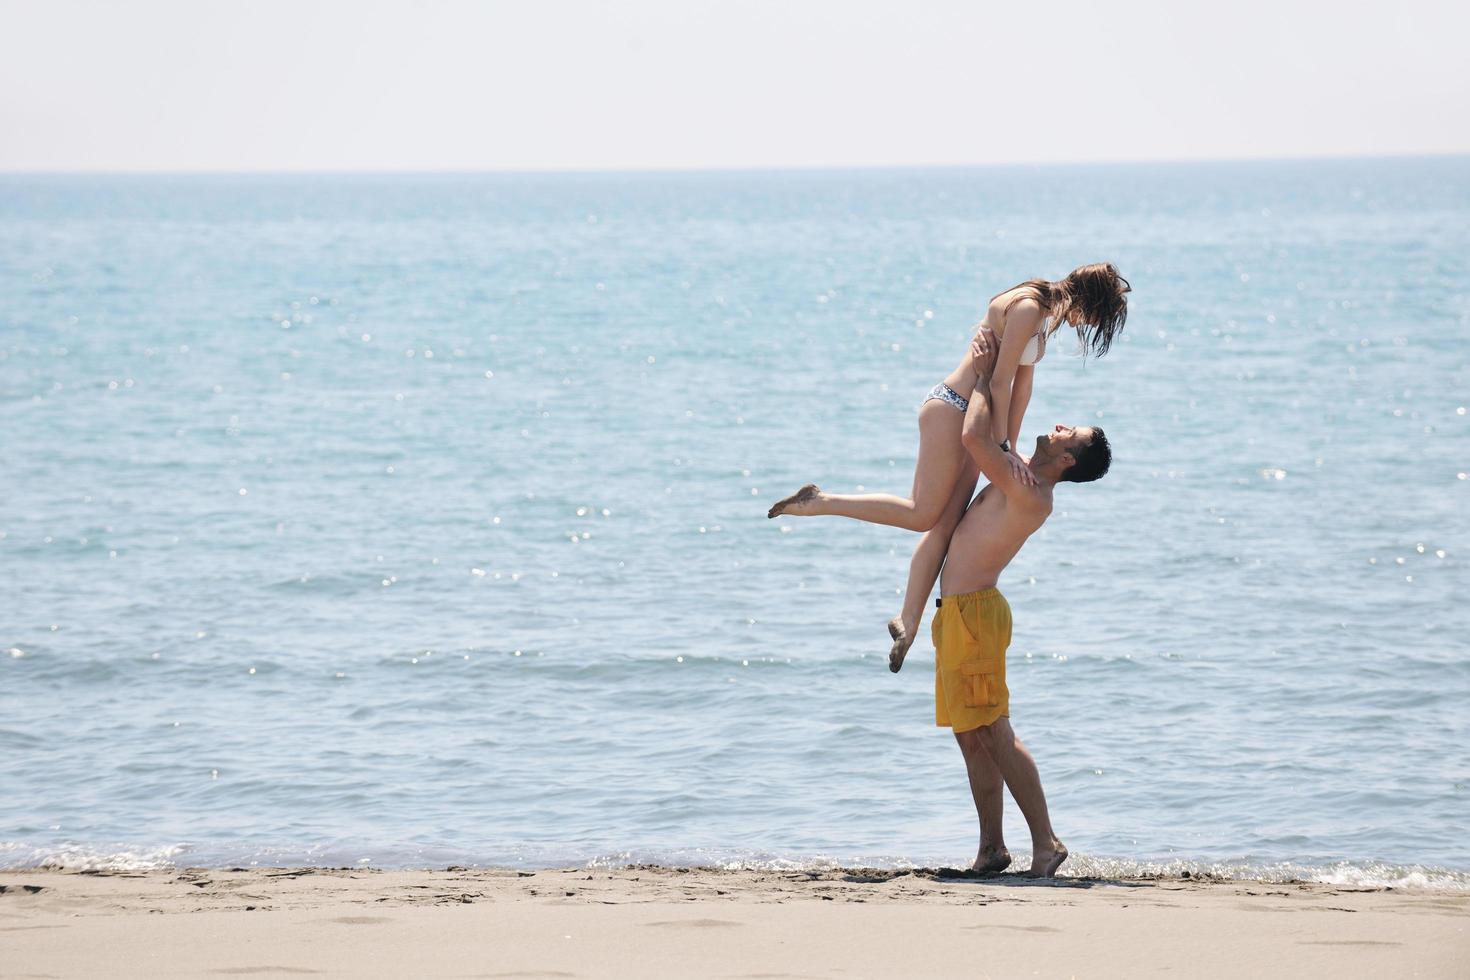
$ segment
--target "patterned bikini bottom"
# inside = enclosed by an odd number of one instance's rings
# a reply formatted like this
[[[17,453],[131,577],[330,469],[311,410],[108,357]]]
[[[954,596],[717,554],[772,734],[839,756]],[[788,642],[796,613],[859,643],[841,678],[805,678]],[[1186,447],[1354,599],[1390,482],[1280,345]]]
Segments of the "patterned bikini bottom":
[[[936,399],[942,401],[963,413],[968,410],[968,400],[958,394],[946,384],[940,383],[932,388],[921,405]]]

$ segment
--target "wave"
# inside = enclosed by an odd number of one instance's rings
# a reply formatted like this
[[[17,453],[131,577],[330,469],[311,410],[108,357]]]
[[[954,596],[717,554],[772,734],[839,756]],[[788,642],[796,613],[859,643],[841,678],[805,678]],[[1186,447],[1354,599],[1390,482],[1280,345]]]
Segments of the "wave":
[[[611,869],[644,866],[766,872],[952,870],[942,860],[923,860],[879,854],[851,856],[782,854],[715,848],[636,849],[595,853],[551,846],[527,845],[491,854],[470,855],[450,848],[391,848],[337,844],[326,845],[200,849],[187,843],[151,846],[91,846],[78,843],[38,846],[15,842],[0,842],[0,870],[41,868],[74,871],[140,871],[194,867],[263,866],[357,867],[385,870],[462,868],[479,869],[533,869],[562,868]],[[1177,860],[1149,861],[1074,853],[1058,876],[1085,879],[1121,880],[1193,879],[1274,883],[1317,883],[1364,889],[1405,888],[1441,891],[1470,891],[1470,872],[1425,865],[1396,865],[1378,861],[1341,861],[1324,865]]]
[[[187,845],[180,844],[138,848],[121,845],[112,847],[65,844],[49,847],[39,847],[16,842],[0,842],[0,870],[15,870],[33,868],[62,869],[73,871],[142,871],[176,867],[175,858],[187,850]]]

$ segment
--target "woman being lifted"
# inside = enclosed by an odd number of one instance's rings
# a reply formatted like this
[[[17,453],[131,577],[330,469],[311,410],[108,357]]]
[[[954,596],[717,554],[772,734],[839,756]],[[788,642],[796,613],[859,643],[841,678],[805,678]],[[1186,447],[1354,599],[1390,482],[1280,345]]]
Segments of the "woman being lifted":
[[[898,671],[921,623],[924,607],[937,579],[953,532],[968,505],[978,479],[978,468],[961,442],[962,425],[976,381],[969,351],[947,377],[930,390],[919,411],[920,446],[910,496],[826,493],[811,483],[769,508],[768,516],[841,516],[925,533],[911,560],[903,612],[888,623],[891,640],[890,670]],[[1018,453],[1021,426],[1032,392],[1035,369],[1054,334],[1065,325],[1077,330],[1083,349],[1102,357],[1126,322],[1129,285],[1111,262],[1080,266],[1061,281],[1029,280],[995,295],[976,330],[988,326],[1000,341],[999,357],[990,382],[994,423],[993,438],[1003,447],[1019,480],[1035,485],[1027,460]]]

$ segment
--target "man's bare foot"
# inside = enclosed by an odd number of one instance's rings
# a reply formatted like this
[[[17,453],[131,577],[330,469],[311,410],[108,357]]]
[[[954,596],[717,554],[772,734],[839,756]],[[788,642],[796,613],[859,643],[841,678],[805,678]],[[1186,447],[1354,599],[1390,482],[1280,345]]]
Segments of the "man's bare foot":
[[[786,514],[793,516],[807,516],[809,512],[809,507],[819,496],[822,491],[814,484],[806,484],[795,493],[775,503],[768,511],[768,518],[773,518]]]
[[[1042,850],[1033,849],[1032,866],[1023,876],[1032,878],[1050,878],[1055,876],[1057,870],[1067,858],[1069,853],[1065,846],[1059,841],[1054,839],[1049,848]]]
[[[907,629],[901,617],[895,617],[888,622],[888,630],[893,641],[889,658],[889,666],[891,671],[895,673],[900,671],[907,653],[913,642],[913,631]]]
[[[999,873],[1009,866],[1012,860],[1007,849],[1002,847],[982,847],[972,867],[973,871],[981,873]]]

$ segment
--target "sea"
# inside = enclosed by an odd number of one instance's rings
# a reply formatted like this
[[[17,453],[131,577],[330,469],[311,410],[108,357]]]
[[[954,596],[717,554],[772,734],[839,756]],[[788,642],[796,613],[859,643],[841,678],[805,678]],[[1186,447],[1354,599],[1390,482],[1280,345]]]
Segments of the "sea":
[[[1016,622],[1008,662],[1012,725],[1035,756],[1072,875],[1213,874],[1470,889],[1470,157],[1260,162],[754,172],[357,175],[3,175],[0,189],[0,867],[339,866],[965,866],[979,832],[955,739],[935,724],[928,625],[901,674],[888,671],[885,621],[899,610],[914,533],[833,518],[767,520],[767,506],[809,480],[834,491],[909,491],[921,398],[958,360],[990,296],[1022,280],[1112,260],[1133,285],[1127,329],[1103,359],[1059,337],[1038,367],[1024,441],[1059,423],[1104,426],[1115,456],[1103,481],[1059,487],[1054,514],[1000,579]],[[1027,826],[1008,799],[1005,842],[1025,867]]]

